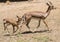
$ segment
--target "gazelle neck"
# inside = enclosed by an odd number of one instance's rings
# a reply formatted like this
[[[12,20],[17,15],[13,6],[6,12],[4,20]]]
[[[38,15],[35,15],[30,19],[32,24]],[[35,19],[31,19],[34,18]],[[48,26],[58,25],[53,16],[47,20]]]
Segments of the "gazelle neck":
[[[46,12],[45,17],[45,18],[49,15],[51,10],[51,6],[49,6]]]
[[[46,12],[46,13],[49,12],[50,8],[50,6],[49,6]]]

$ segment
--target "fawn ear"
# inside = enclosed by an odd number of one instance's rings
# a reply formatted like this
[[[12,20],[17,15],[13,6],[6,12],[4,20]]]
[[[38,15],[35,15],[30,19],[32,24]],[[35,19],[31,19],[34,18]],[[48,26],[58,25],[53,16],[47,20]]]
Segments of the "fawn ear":
[[[16,15],[17,19],[18,18],[20,17]]]
[[[16,17],[20,19],[22,17],[20,17],[16,15]]]

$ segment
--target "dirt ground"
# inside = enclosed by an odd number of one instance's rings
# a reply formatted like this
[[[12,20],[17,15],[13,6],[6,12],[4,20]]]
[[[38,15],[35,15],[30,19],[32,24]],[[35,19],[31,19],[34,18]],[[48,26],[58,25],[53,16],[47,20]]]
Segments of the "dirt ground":
[[[27,12],[34,11],[40,11],[45,12],[47,9],[48,8],[46,4],[45,4],[47,0],[43,0],[41,1],[42,0],[35,2],[11,2],[10,5],[8,5],[4,3],[0,3],[0,42],[60,42],[60,13],[59,15],[60,11],[60,0],[50,0],[53,4],[56,8],[57,6],[57,9],[56,10],[52,10],[50,13],[50,14],[45,20],[48,25],[50,30],[53,30],[50,32],[44,30],[47,30],[47,28],[43,22],[41,20],[41,24],[40,27],[36,30],[39,32],[32,33],[30,32],[28,33],[29,32],[25,33],[23,32],[29,31],[27,27],[24,25],[23,26],[21,29],[21,31],[19,31],[23,34],[18,33],[17,35],[12,36],[6,35],[7,33],[7,31],[4,31],[3,23],[3,19],[6,18],[12,18],[16,20],[17,20],[16,15],[21,16],[21,18],[23,14]],[[32,19],[29,25],[31,28],[30,27],[31,31],[34,31],[35,30],[37,25],[38,25],[38,19]],[[10,27],[12,26],[8,27],[10,34],[12,34],[12,27]]]

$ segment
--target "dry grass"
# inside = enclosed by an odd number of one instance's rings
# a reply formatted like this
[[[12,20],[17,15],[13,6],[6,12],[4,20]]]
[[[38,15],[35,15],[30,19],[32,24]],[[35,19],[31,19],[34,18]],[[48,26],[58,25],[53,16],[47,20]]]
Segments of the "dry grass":
[[[17,15],[21,16],[25,13],[31,11],[41,11],[45,12],[47,9],[47,7],[45,3],[47,1],[42,0],[41,2],[40,0],[40,3],[36,2],[38,3],[34,2],[34,3],[29,2],[31,3],[27,2],[14,2],[13,4],[13,2],[9,5],[2,3],[0,3],[0,42],[60,42],[60,9],[52,10],[50,14],[46,19],[45,21],[46,21],[49,27],[49,29],[53,29],[52,30],[49,34],[49,32],[42,32],[34,33],[30,33],[26,34],[28,33],[24,34],[19,34],[15,36],[1,36],[7,33],[5,32],[7,31],[3,32],[4,31],[3,28],[3,20],[2,22],[3,18],[9,17],[7,18],[14,18],[16,20],[17,19],[16,16]],[[32,19],[29,25],[31,26],[31,29],[32,31],[37,28],[34,27],[37,26],[38,22],[38,20],[34,19]],[[41,31],[42,30],[43,31],[47,29],[43,22],[41,20],[41,26],[36,30]],[[50,0],[53,2],[54,6],[58,7],[59,9],[60,7],[60,0]],[[21,29],[20,33],[21,32],[23,32],[28,31],[27,27],[24,25]],[[8,28],[11,33],[12,33],[12,27],[10,27]],[[41,3],[42,1],[44,3]]]

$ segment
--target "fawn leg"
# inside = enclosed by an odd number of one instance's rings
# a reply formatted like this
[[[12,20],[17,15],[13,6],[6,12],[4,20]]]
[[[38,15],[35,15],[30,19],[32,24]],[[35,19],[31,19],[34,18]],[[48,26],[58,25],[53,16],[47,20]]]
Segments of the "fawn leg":
[[[15,33],[15,26],[13,26],[13,33]]]
[[[8,34],[9,32],[7,26],[11,24],[7,23],[4,23],[4,32],[7,28]]]
[[[19,29],[19,26],[16,26],[17,28],[15,32]]]
[[[4,32],[6,30],[6,26],[5,25],[6,23],[3,23],[4,27]]]
[[[8,30],[7,26],[11,25],[8,23],[6,26],[6,28],[8,32],[9,34],[10,32]]]

